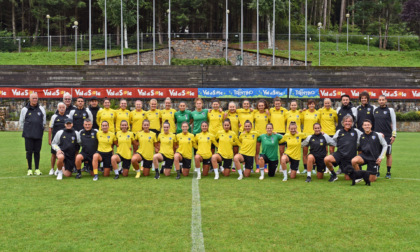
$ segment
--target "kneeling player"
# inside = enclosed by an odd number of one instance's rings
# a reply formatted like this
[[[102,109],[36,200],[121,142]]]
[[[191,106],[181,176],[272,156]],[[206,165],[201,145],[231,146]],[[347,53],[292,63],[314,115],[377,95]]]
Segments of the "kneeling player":
[[[280,143],[286,142],[287,149],[286,150],[281,158],[281,165],[283,172],[287,170],[287,163],[290,163],[290,168],[291,172],[290,177],[292,179],[296,179],[296,175],[299,171],[299,165],[301,154],[302,138],[306,135],[303,133],[299,133],[297,130],[297,123],[293,121],[289,123],[289,132],[284,135]],[[286,175],[282,181],[287,181],[287,177]]]
[[[266,126],[266,134],[263,134],[258,137],[257,140],[261,145],[261,152],[258,159],[259,167],[265,167],[265,164],[268,164],[268,177],[274,177],[278,164],[279,143],[281,143],[283,136],[279,134],[273,134],[273,124],[269,122]],[[264,179],[264,170],[260,168],[260,175],[259,179],[262,180]],[[284,176],[283,181],[287,181],[287,170],[283,170],[283,174]]]
[[[98,167],[100,162],[103,162],[104,172],[104,177],[108,177],[110,173],[111,163],[111,159],[113,152],[113,146],[116,140],[115,133],[108,131],[109,127],[109,123],[106,121],[101,122],[101,131],[97,132],[98,146],[98,151],[94,154],[92,163],[93,165],[94,176],[93,181],[98,181]]]
[[[193,155],[192,150],[195,144],[195,140],[194,135],[188,132],[189,127],[188,122],[183,122],[181,127],[182,133],[177,134],[176,139],[178,146],[177,151],[174,156],[174,162],[177,173],[176,179],[180,179],[181,169],[182,167],[182,174],[188,177],[191,166],[191,160]]]
[[[224,176],[229,176],[232,163],[233,153],[233,146],[238,143],[237,136],[235,132],[231,130],[231,124],[229,119],[225,119],[223,123],[223,130],[217,132],[216,138],[219,142],[218,153],[212,155],[211,161],[215,174],[214,180],[219,179],[219,174],[218,170],[219,166],[219,162],[224,164],[220,167],[222,170]]]
[[[241,147],[239,153],[234,156],[234,162],[238,170],[239,175],[238,180],[242,180],[243,176],[241,167],[241,163],[245,163],[244,168],[245,168],[244,173],[245,177],[249,177],[253,168],[254,161],[254,157],[256,152],[256,146],[257,140],[259,135],[257,131],[252,131],[252,123],[247,119],[244,124],[244,131],[240,134],[239,139],[240,144],[241,142]]]
[[[81,172],[81,166],[84,162],[84,166],[90,173],[93,177],[93,169],[92,164],[93,156],[96,152],[98,147],[97,132],[99,132],[95,129],[92,129],[93,125],[92,121],[88,118],[84,120],[83,128],[85,128],[79,132],[79,144],[82,148],[81,152],[76,156],[76,166],[77,172],[76,179],[80,179],[82,177]]]
[[[57,167],[58,171],[57,180],[62,180],[63,172],[66,177],[70,177],[72,175],[72,171],[75,166],[75,161],[76,147],[79,137],[77,132],[73,128],[73,123],[72,119],[67,118],[69,119],[65,119],[65,129],[57,132],[53,140],[52,144],[52,148],[56,151],[57,159]],[[65,168],[64,173],[62,170],[63,164]]]
[[[160,175],[159,174],[159,163],[164,161],[163,167],[165,176],[170,176],[171,171],[174,159],[174,148],[176,141],[176,135],[170,132],[170,124],[167,120],[163,124],[163,133],[159,134],[157,141],[160,143],[160,147],[159,152],[153,156],[153,166],[155,170],[156,174],[155,175],[155,179],[159,179]]]

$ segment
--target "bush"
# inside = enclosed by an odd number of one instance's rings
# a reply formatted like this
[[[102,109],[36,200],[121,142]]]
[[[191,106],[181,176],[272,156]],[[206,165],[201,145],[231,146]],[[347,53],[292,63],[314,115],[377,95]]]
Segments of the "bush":
[[[47,111],[46,114],[46,120],[49,121],[51,120],[51,118],[55,113],[55,111]]]
[[[403,113],[399,112],[396,112],[396,117],[397,121],[404,122],[420,121],[420,113],[412,111],[412,112]]]
[[[10,52],[18,50],[18,46],[16,42],[15,44],[14,41],[13,36],[11,32],[4,31],[0,31],[0,51],[3,52]]]
[[[223,58],[217,59],[218,58],[202,59],[178,59],[174,58],[171,60],[171,64],[174,65],[202,65],[206,66],[211,65],[232,65],[232,63],[230,61],[226,62],[227,61]]]

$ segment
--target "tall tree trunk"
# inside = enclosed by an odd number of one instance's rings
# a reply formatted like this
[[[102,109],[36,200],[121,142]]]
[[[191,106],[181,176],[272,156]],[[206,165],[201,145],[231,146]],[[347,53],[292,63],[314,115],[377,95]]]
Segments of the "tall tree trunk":
[[[389,7],[387,7],[386,9],[385,18],[386,16],[385,25],[385,32],[384,36],[383,49],[386,49],[387,48],[388,36],[389,26],[390,16]]]
[[[354,30],[354,25],[355,25],[354,21],[355,9],[354,10],[355,4],[355,0],[352,0],[352,30]]]
[[[327,14],[328,0],[324,0],[324,5],[323,16],[324,14],[323,19],[323,24],[324,28],[327,27]]]
[[[162,8],[163,2],[161,1],[160,0],[157,6],[157,16],[158,20],[157,24],[158,40],[158,44],[161,45],[163,44],[163,36],[162,31],[163,33],[162,25],[163,27],[163,21]],[[189,31],[191,28],[192,27],[189,27]]]
[[[378,19],[379,27],[379,48],[382,49],[382,31],[381,27],[382,29],[381,20],[381,16],[380,14]]]
[[[128,24],[124,23],[124,32],[123,30],[124,34],[124,39],[123,37],[124,41],[124,47],[127,48],[128,48],[128,38],[127,29],[127,25]]]
[[[252,40],[255,41],[257,40],[257,26],[256,17],[257,19],[256,14],[256,10],[252,10]]]
[[[34,36],[33,40],[33,43],[31,44],[35,45],[37,40],[39,28],[39,18],[36,19],[36,24],[34,33],[33,38]]]
[[[226,39],[226,27],[227,29],[226,24],[226,13],[227,12],[223,11],[222,18],[222,35],[223,39]],[[225,10],[225,6],[224,5],[223,10]]]
[[[22,3],[21,8],[21,32],[23,33],[25,29],[25,15],[24,0],[21,0],[21,5]]]
[[[266,16],[267,22],[267,27],[268,43],[268,48],[271,49],[272,49],[272,31],[271,27],[272,27],[271,19],[269,15]]]
[[[120,26],[117,26],[116,29],[116,45],[119,46],[120,44]]]
[[[313,18],[313,25],[317,26],[315,25],[318,23],[317,18],[318,18],[317,15],[318,11],[317,13],[317,8],[318,0],[314,0],[314,4],[313,15],[314,20]]]
[[[345,14],[346,10],[346,0],[341,0],[340,18],[339,23],[339,33],[343,32],[342,31],[342,29],[343,23],[346,17],[345,18],[346,12]]]
[[[327,18],[328,16],[327,23],[327,29],[331,28],[330,27],[331,21],[331,0],[328,0],[328,11]]]
[[[14,45],[16,42],[16,26],[15,9],[15,4],[14,0],[11,1],[12,5],[12,27],[13,41]]]

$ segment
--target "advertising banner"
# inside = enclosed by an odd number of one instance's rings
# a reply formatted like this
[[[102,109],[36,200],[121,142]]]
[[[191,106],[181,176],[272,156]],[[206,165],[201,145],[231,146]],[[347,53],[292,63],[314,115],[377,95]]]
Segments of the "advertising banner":
[[[420,89],[388,89],[386,88],[382,89],[374,88],[376,89],[366,88],[320,88],[319,90],[320,98],[330,98],[339,99],[343,94],[347,94],[353,99],[358,99],[361,92],[366,91],[369,93],[371,99],[377,99],[381,95],[385,95],[389,99],[420,99]]]
[[[33,93],[37,93],[39,98],[62,98],[65,92],[71,93],[71,88],[60,88],[62,87],[56,88],[24,88],[4,87],[0,87],[0,98],[29,98],[29,95]]]
[[[290,88],[289,91],[289,98],[320,98],[319,91],[319,89],[317,88]]]
[[[198,88],[198,97],[203,98],[211,98],[215,97],[220,98],[275,98],[273,97],[287,98],[287,88]]]

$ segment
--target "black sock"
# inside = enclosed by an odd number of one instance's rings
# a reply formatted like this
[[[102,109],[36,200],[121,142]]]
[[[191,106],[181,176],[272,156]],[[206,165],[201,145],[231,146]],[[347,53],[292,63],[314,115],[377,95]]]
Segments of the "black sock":
[[[304,164],[304,169],[307,170],[307,164]]]
[[[176,170],[178,176],[179,175],[181,174],[181,170]]]
[[[336,174],[334,170],[330,171],[332,175],[336,176]]]
[[[40,152],[34,152],[34,159],[35,165],[35,169],[39,169],[40,157]]]
[[[387,173],[390,173],[391,167],[392,166],[387,166]]]
[[[77,172],[80,176],[81,173],[81,169],[80,169],[78,170],[77,171]]]
[[[158,174],[159,174],[159,169],[155,168],[155,173]]]
[[[32,170],[32,152],[28,152],[30,151],[26,152],[26,157],[28,166],[28,170]]]

